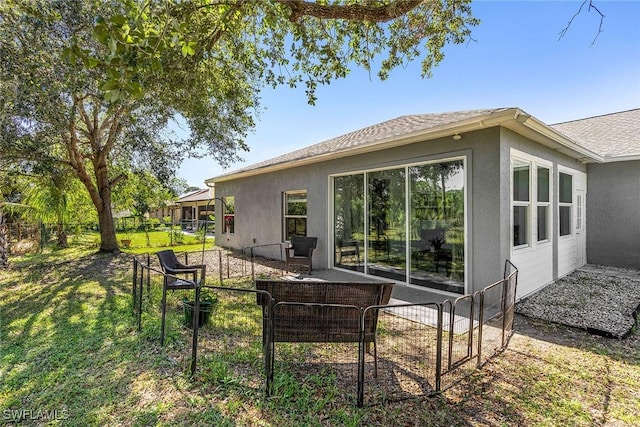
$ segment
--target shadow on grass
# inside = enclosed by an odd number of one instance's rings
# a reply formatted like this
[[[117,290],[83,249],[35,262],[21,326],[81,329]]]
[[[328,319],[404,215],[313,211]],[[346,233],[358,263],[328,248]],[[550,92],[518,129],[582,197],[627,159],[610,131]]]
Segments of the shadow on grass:
[[[589,344],[579,343],[587,335],[577,330],[574,337],[563,337],[564,331],[546,330],[530,323],[526,332],[519,316],[516,334],[538,335],[546,343],[557,341],[566,347],[557,359],[547,360],[549,352],[513,339],[509,350],[451,391],[433,398],[415,398],[356,408],[322,366],[298,365],[300,377],[285,369],[275,381],[281,392],[272,398],[264,398],[259,347],[242,347],[239,342],[247,335],[245,327],[239,324],[240,308],[231,305],[224,327],[203,329],[198,371],[194,380],[187,377],[191,334],[182,328],[178,293],[172,296],[165,348],[159,347],[159,315],[157,294],[145,305],[143,328],[139,333],[131,307],[131,272],[130,255],[108,256],[84,253],[70,255],[48,254],[13,263],[9,271],[0,271],[0,416],[5,424],[45,424],[57,420],[64,425],[323,425],[519,425],[567,421],[577,425],[629,418],[629,425],[638,419],[630,406],[621,406],[621,394],[634,386],[633,377],[624,377],[629,387],[612,386],[598,377],[584,379],[586,369],[577,369],[572,348],[588,348],[591,354],[623,358],[622,351],[598,347],[602,337]],[[594,358],[607,380],[622,375],[622,369],[635,366],[616,364],[602,358]],[[387,366],[388,379],[399,392],[403,385]],[[237,377],[253,372],[250,383],[239,383]],[[585,390],[585,396],[562,395],[569,390]],[[414,381],[425,393],[429,385]],[[236,364],[235,372],[226,364],[231,359]],[[366,391],[375,395],[380,390],[371,387]],[[221,333],[230,340],[214,339]],[[253,335],[260,340],[259,329]],[[638,345],[633,348],[637,359]]]
[[[161,421],[179,424],[182,416],[189,417],[188,408],[172,399],[180,388],[189,388],[183,373],[167,356],[151,336],[137,333],[131,308],[130,285],[130,258],[126,256],[91,255],[83,254],[72,260],[60,260],[60,254],[52,254],[14,263],[9,270],[0,272],[1,354],[0,416],[5,423],[39,423],[64,420],[64,425],[94,425],[119,424],[150,425]],[[206,416],[210,419],[230,423],[213,405]]]

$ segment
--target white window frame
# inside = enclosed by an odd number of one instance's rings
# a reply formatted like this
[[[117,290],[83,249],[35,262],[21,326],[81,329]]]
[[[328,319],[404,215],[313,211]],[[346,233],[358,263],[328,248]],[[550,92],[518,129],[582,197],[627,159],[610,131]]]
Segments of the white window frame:
[[[572,238],[575,234],[575,222],[574,218],[575,208],[575,189],[576,183],[575,174],[570,170],[562,168],[558,172],[558,210],[557,214],[558,222],[558,238]],[[560,199],[561,192],[560,175],[563,174],[571,177],[571,202],[561,202]],[[561,226],[560,213],[562,207],[569,207],[569,233],[565,234],[561,234]]]
[[[531,235],[532,203],[532,161],[517,155],[511,157],[511,166],[510,170],[511,180],[511,192],[511,243],[514,249],[519,249],[531,247],[532,243]],[[517,161],[523,166],[526,164],[529,170],[528,177],[529,184],[528,191],[528,200],[514,200],[514,193],[515,185],[514,174]],[[518,245],[514,245],[515,231],[515,225],[514,216],[516,207],[525,207],[527,212],[526,219],[526,223],[524,228],[525,238],[524,237],[525,243]]]
[[[308,233],[308,197],[307,190],[292,190],[283,192],[282,203],[283,201],[282,220],[282,231],[283,241],[289,242],[287,234],[287,219],[292,218],[301,219],[305,219],[306,224],[305,229]],[[307,214],[303,215],[293,215],[287,214],[288,197],[292,195],[299,195],[304,194],[306,200],[307,206]]]
[[[554,170],[552,162],[543,159],[515,149],[511,149],[510,170],[510,199],[511,203],[510,214],[510,244],[513,250],[521,250],[551,244],[553,233],[553,216],[551,208],[555,193],[553,183]],[[513,176],[515,161],[517,161],[529,164],[529,201],[513,201],[514,181]],[[528,218],[526,226],[527,240],[526,244],[514,246],[514,206],[526,206],[528,209]],[[549,170],[549,202],[538,202],[538,168],[543,168]],[[547,228],[547,238],[542,240],[538,240],[538,206],[544,206],[547,210],[546,226]]]
[[[367,186],[369,173],[401,168],[405,169],[405,202],[409,196],[409,167],[444,163],[461,160],[463,164],[463,173],[464,233],[464,293],[468,292],[469,286],[469,278],[471,274],[470,251],[469,247],[470,241],[469,233],[471,228],[469,215],[471,208],[470,192],[472,188],[471,177],[470,154],[462,154],[453,156],[446,156],[407,163],[400,163],[377,168],[351,170],[347,172],[328,175],[328,203],[327,213],[331,225],[328,229],[327,239],[330,243],[328,247],[335,247],[335,218],[334,199],[335,195],[334,178],[349,175],[362,174],[364,188],[363,201],[364,207],[369,205]],[[363,249],[364,255],[363,261],[365,266],[364,275],[371,275],[369,268],[368,250],[369,244],[367,231],[365,232]],[[341,269],[335,266],[335,251],[331,250],[329,254],[331,267]],[[406,282],[400,282],[410,284],[411,278],[410,263],[407,262]],[[365,209],[364,222],[364,230],[369,230],[369,217]],[[410,224],[405,224],[405,237],[410,235]],[[448,293],[434,288],[426,288],[435,293]],[[410,217],[408,204],[405,208],[405,218]],[[407,244],[407,260],[410,260],[410,244]]]
[[[535,195],[535,202],[536,206],[535,210],[536,220],[536,240],[537,244],[543,244],[551,241],[551,237],[553,232],[552,227],[552,214],[551,210],[553,189],[552,181],[553,175],[551,166],[544,163],[537,162],[535,172],[535,184],[536,188]],[[548,201],[544,202],[539,200],[539,190],[538,186],[539,180],[539,175],[538,173],[541,168],[548,170],[548,183],[547,181],[549,195],[548,196]],[[538,220],[538,207],[544,207],[546,211],[546,219],[545,223],[546,231],[546,239],[539,239]]]
[[[223,198],[224,202],[223,211],[224,212],[223,217],[223,233],[227,235],[235,235],[235,196],[231,195],[229,196],[224,196]],[[233,231],[229,231],[227,218],[233,218]],[[230,213],[226,210],[230,204],[233,208],[233,211]],[[230,202],[231,199],[231,204]]]

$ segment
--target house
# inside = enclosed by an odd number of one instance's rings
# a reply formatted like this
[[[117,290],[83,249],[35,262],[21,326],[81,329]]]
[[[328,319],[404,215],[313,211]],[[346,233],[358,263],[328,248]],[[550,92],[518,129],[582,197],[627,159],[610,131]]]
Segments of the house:
[[[423,287],[452,296],[475,292],[502,277],[505,259],[511,260],[519,269],[518,299],[589,262],[640,268],[640,109],[552,125],[546,124],[517,107],[402,116],[207,180],[231,208],[216,228],[216,237],[225,234],[226,245],[236,248],[286,241],[293,235],[319,236],[318,248],[314,252],[314,267],[341,269],[393,280],[407,286]]]
[[[214,205],[212,200],[214,196],[214,191],[211,187],[204,189],[200,189],[188,192],[178,197],[178,201],[167,201],[164,206],[159,207],[150,212],[150,218],[157,218],[162,221],[168,217],[173,224],[181,224],[184,229],[198,229],[204,222],[208,218],[205,216],[214,214]]]

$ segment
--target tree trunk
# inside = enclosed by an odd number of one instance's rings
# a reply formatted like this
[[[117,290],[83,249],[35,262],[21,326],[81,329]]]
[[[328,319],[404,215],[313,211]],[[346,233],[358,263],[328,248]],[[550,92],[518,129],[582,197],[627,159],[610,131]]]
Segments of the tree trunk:
[[[106,157],[99,156],[98,161],[94,162],[96,179],[96,183],[99,194],[98,200],[93,200],[97,205],[99,223],[101,240],[100,248],[100,252],[120,253],[120,249],[117,242],[114,222],[112,213],[111,200],[112,183],[109,178],[107,171]]]
[[[2,207],[0,207],[0,269],[6,268],[8,265],[8,237],[6,221]]]
[[[109,252],[116,253],[120,251],[117,241],[116,236],[113,218],[112,215],[111,206],[108,205],[101,208],[98,213],[101,240],[100,247],[100,252]]]
[[[60,248],[67,248],[68,246],[68,242],[67,235],[66,231],[64,227],[64,220],[61,214],[58,215],[57,224],[57,229],[56,233],[57,239],[57,247]]]

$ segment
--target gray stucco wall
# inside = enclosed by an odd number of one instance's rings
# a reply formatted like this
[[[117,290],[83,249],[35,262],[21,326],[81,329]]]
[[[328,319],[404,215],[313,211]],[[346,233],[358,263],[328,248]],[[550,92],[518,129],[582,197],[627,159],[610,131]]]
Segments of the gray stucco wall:
[[[335,174],[355,172],[462,156],[467,158],[467,243],[467,293],[479,290],[502,277],[505,259],[510,257],[510,147],[515,148],[554,162],[584,171],[585,166],[549,148],[544,147],[506,129],[495,127],[463,134],[461,140],[456,141],[449,137],[346,158],[331,160],[311,165],[230,181],[216,182],[216,197],[235,196],[236,213],[235,220],[236,233],[228,238],[222,233],[222,221],[217,221],[217,243],[222,246],[240,248],[254,245],[278,243],[282,241],[282,192],[306,189],[308,201],[307,234],[319,237],[318,248],[314,253],[314,268],[327,268],[330,262],[331,224],[329,177]],[[222,208],[216,205],[217,213]]]
[[[500,230],[503,226],[498,211],[500,207],[501,190],[499,128],[466,133],[458,142],[449,137],[351,157],[332,160],[316,164],[230,181],[216,183],[216,197],[234,196],[236,209],[235,220],[235,234],[228,237],[222,233],[222,221],[217,221],[216,240],[218,245],[235,248],[240,248],[254,245],[278,243],[282,241],[282,193],[286,191],[307,190],[308,206],[307,227],[308,235],[319,236],[318,248],[314,253],[314,268],[327,268],[330,262],[329,247],[331,232],[329,225],[331,221],[329,184],[331,175],[390,167],[462,156],[466,156],[467,164],[468,227],[466,231],[468,240],[467,261],[467,274],[468,292],[473,292],[501,278],[504,259],[501,248]],[[216,208],[219,213],[221,208],[218,203]]]
[[[640,268],[640,161],[629,161],[588,165],[587,228],[587,259],[588,263],[625,267]]]

